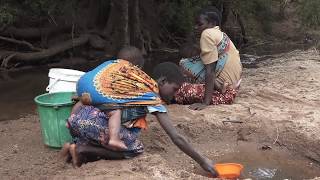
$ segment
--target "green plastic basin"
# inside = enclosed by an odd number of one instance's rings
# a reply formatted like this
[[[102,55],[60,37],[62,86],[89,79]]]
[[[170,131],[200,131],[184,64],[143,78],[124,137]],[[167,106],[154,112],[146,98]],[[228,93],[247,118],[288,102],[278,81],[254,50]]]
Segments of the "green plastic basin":
[[[67,127],[66,128],[66,123],[67,119],[70,115],[73,104],[74,104],[71,99],[74,94],[73,92],[58,92],[56,93],[51,93],[43,94],[38,96],[33,100],[37,103],[37,108],[40,119],[41,128],[43,139],[44,144],[51,147],[58,148],[62,147],[65,142],[71,142],[71,136]]]

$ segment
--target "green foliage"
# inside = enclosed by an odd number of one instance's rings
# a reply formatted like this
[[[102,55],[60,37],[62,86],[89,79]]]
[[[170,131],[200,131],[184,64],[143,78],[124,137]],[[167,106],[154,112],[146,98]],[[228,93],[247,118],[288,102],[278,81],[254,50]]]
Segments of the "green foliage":
[[[236,2],[234,6],[236,6],[235,7],[245,19],[251,19],[253,18],[261,25],[264,32],[269,33],[271,32],[271,24],[273,19],[272,8],[272,0],[241,0],[237,1]]]
[[[299,13],[302,21],[302,24],[307,26],[315,28],[320,26],[320,0],[303,0],[305,1],[301,1]]]
[[[177,36],[183,36],[187,34],[192,31],[193,26],[194,22],[195,14],[198,10],[209,5],[215,6],[219,8],[223,0],[173,0],[167,1],[162,11],[162,15],[160,20],[163,24],[169,31]],[[253,24],[257,25],[262,28],[265,33],[270,33],[272,28],[273,15],[272,10],[272,0],[237,0],[233,2],[233,9],[239,12],[245,20],[246,24],[250,21],[254,20]]]
[[[6,3],[0,6],[0,24],[5,25],[9,25],[13,23],[15,21],[17,10],[13,8]]]
[[[169,0],[171,1],[167,1],[161,13],[162,15],[160,21],[164,23],[163,24],[170,32],[174,33],[179,36],[183,36],[187,34],[192,31],[193,27],[195,13],[203,7],[209,4],[210,0]]]
[[[59,15],[64,12],[67,11],[73,10],[73,7],[76,2],[76,0],[55,0],[57,1],[51,0],[2,0],[0,3],[0,23],[3,24],[11,24],[15,22],[17,16],[24,16],[26,15],[32,17],[44,17],[50,15]]]
[[[24,9],[28,9],[29,13],[30,13],[36,16],[59,15],[57,14],[60,14],[67,10],[72,10],[72,7],[76,1],[74,0],[22,0],[22,3],[21,3]]]
[[[35,0],[37,1],[31,0],[24,0],[23,5],[25,8],[29,10],[33,13],[39,16],[44,15],[50,14],[51,13],[56,10],[57,3],[55,2],[50,2],[50,0]]]

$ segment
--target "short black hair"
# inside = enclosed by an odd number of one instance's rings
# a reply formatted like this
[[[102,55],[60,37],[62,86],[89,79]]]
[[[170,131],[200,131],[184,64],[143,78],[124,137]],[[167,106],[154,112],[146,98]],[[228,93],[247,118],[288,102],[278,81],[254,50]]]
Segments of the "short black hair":
[[[140,66],[138,67],[143,67],[144,63],[144,59],[141,51],[137,48],[133,46],[124,46],[118,53],[117,58],[129,61],[130,62],[135,65]]]
[[[222,14],[221,13],[216,7],[212,6],[208,6],[208,7],[201,9],[199,13],[199,16],[202,15],[206,16],[207,21],[211,23],[214,23],[219,26],[221,25],[222,18]]]
[[[153,73],[153,77],[156,81],[157,80],[162,77],[166,78],[166,80],[170,83],[182,84],[184,81],[184,77],[182,72],[179,66],[171,62],[164,62],[159,64],[154,68]]]

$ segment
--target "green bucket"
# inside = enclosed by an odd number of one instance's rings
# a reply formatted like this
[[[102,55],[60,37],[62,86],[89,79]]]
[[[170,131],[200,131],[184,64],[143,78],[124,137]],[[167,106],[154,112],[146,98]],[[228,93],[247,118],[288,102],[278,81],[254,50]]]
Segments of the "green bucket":
[[[71,136],[67,127],[66,128],[66,123],[67,119],[70,115],[73,104],[74,104],[71,99],[74,94],[73,92],[59,92],[57,93],[51,93],[43,94],[38,96],[34,99],[37,105],[38,112],[39,114],[42,133],[44,144],[51,147],[58,148],[62,147],[65,142],[71,142]]]

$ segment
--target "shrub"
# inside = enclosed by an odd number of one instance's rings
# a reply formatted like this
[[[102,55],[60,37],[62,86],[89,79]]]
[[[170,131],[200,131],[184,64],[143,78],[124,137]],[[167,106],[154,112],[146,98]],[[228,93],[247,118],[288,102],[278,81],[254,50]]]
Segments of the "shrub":
[[[4,25],[8,25],[12,24],[15,20],[17,11],[16,9],[10,6],[8,5],[10,4],[5,3],[0,6],[0,24]]]
[[[300,5],[299,12],[302,22],[302,24],[306,26],[315,28],[320,26],[320,1],[318,0],[304,0],[300,2]]]
[[[209,4],[210,0],[173,0],[171,1],[167,1],[167,5],[166,3],[161,10],[161,14],[162,14],[160,22],[163,22],[163,25],[167,28],[169,32],[173,33],[178,36],[184,36],[193,30],[194,19],[195,17],[196,12],[202,8],[203,7]]]
[[[235,6],[234,4],[235,7],[245,19],[250,19],[254,18],[261,25],[264,32],[269,33],[271,32],[273,16],[272,9],[272,0],[242,0],[240,1],[236,1]]]

